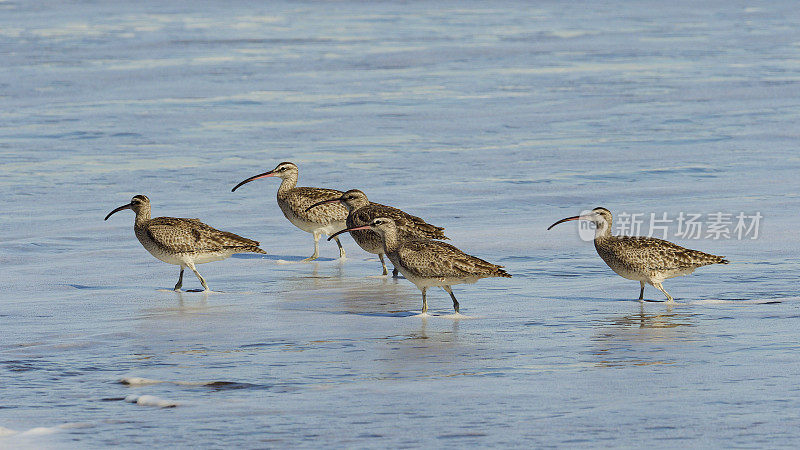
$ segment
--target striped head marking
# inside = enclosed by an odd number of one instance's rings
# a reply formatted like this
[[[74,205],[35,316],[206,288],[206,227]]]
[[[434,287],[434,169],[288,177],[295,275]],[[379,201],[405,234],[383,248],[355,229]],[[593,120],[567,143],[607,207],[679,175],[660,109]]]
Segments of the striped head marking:
[[[293,172],[296,173],[298,172],[298,167],[294,163],[290,162],[282,162],[275,167],[271,172],[277,177],[283,178],[287,175]]]
[[[120,206],[113,210],[106,216],[104,220],[108,220],[109,217],[119,211],[126,209],[131,209],[138,215],[140,211],[145,211],[149,218],[150,202],[148,197],[144,195],[135,195],[128,204]]]
[[[395,223],[393,219],[385,217],[380,217],[375,219],[369,224],[369,228],[373,230],[382,234],[387,230],[395,227]]]
[[[569,221],[582,220],[590,222],[594,224],[595,228],[594,232],[589,231],[589,233],[594,235],[594,238],[610,234],[612,222],[612,213],[607,209],[600,206],[589,211],[582,211],[580,215],[565,218],[558,221],[551,225],[548,230],[561,223]],[[583,231],[580,236],[584,238]]]
[[[362,207],[368,205],[369,201],[365,193],[357,189],[352,189],[347,191],[340,197],[340,201],[347,205],[350,210]]]
[[[241,186],[255,180],[268,177],[275,177],[283,179],[295,177],[295,182],[299,172],[297,167],[294,163],[288,162],[282,162],[275,167],[274,169],[248,178],[239,183],[234,187],[232,188],[232,192],[236,191]]]

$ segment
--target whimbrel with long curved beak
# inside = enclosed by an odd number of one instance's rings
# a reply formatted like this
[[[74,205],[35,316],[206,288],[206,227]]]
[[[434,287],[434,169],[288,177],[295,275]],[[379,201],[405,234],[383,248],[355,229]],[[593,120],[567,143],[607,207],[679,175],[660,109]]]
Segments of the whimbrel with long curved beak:
[[[225,259],[234,254],[247,252],[265,254],[267,253],[259,247],[259,242],[245,238],[235,234],[218,230],[203,223],[197,219],[165,217],[151,218],[150,199],[143,195],[135,195],[130,203],[119,207],[110,212],[103,220],[107,220],[110,216],[124,209],[132,209],[135,213],[134,231],[136,236],[145,249],[158,259],[181,267],[178,281],[174,288],[177,292],[181,288],[185,266],[189,267],[195,274],[205,290],[209,290],[207,283],[197,270],[195,265]]]
[[[482,278],[493,277],[511,277],[502,267],[467,254],[452,245],[436,240],[402,237],[393,219],[386,217],[375,218],[369,225],[345,229],[335,234],[351,231],[371,229],[382,237],[386,254],[394,265],[404,276],[422,291],[422,314],[427,312],[426,292],[428,287],[440,286],[452,297],[454,312],[459,313],[459,304],[451,289],[453,284],[474,283]]]
[[[594,223],[596,228],[594,242],[598,254],[612,270],[624,278],[639,281],[641,286],[639,300],[643,300],[645,283],[652,285],[666,295],[669,303],[675,300],[663,289],[662,282],[666,279],[690,274],[697,268],[712,264],[729,264],[723,257],[685,248],[665,240],[650,237],[630,236],[615,236],[611,234],[612,214],[607,208],[598,207],[585,214],[562,219],[549,226],[548,230],[563,222],[577,220],[586,220]]]
[[[268,177],[276,177],[281,178],[282,182],[277,191],[277,202],[285,217],[293,224],[302,230],[314,234],[314,254],[302,261],[311,261],[317,259],[319,255],[319,240],[322,233],[330,235],[346,227],[347,210],[341,204],[330,204],[317,208],[313,211],[308,211],[309,207],[320,201],[339,198],[343,193],[337,190],[311,187],[296,187],[299,175],[298,167],[290,162],[282,162],[272,170],[246,179],[235,186],[232,192],[241,186],[255,180]],[[345,258],[345,251],[337,237],[335,240],[339,248],[341,258]]]
[[[396,208],[376,203],[370,202],[366,195],[360,190],[355,189],[346,191],[340,198],[320,201],[309,207],[306,211],[319,206],[337,202],[341,202],[349,211],[346,222],[347,228],[353,228],[370,224],[375,219],[379,217],[388,217],[393,219],[402,237],[440,239],[448,239],[444,234],[444,228],[431,225],[420,218],[406,213]],[[366,229],[349,232],[358,245],[367,252],[379,255],[383,270],[383,276],[388,274],[384,258],[384,251],[383,240],[376,232]],[[397,276],[397,270],[396,266],[393,271],[393,276]]]

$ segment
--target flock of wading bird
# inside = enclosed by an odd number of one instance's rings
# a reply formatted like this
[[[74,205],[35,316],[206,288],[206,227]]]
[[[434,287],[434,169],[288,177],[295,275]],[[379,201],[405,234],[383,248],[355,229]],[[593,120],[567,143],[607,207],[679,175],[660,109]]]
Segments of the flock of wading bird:
[[[302,261],[312,261],[319,256],[319,240],[323,232],[336,242],[342,259],[346,253],[337,235],[348,232],[363,250],[380,256],[384,276],[388,276],[384,254],[394,266],[393,276],[399,272],[422,291],[422,314],[427,312],[426,289],[436,286],[443,288],[451,297],[455,312],[459,313],[459,304],[450,287],[455,284],[472,283],[486,277],[512,277],[500,266],[467,254],[445,242],[444,228],[429,224],[424,220],[393,207],[371,202],[363,192],[355,189],[344,192],[325,188],[297,187],[298,167],[290,162],[282,162],[270,171],[250,177],[233,187],[232,191],[251,181],[274,176],[282,180],[277,192],[277,202],[285,217],[298,228],[314,235],[314,254]],[[111,211],[104,220],[120,210],[129,209],[135,212],[134,232],[141,244],[159,260],[180,266],[180,275],[174,290],[181,290],[185,267],[192,269],[205,291],[209,289],[205,280],[196,269],[195,265],[229,258],[232,254],[248,252],[266,254],[259,246],[259,242],[211,227],[196,219],[165,217],[151,218],[150,200],[145,195],[135,195],[130,202]],[[559,220],[547,229],[566,221],[585,220],[595,224],[595,248],[607,265],[622,277],[641,282],[639,300],[643,301],[645,282],[665,293],[669,303],[674,301],[661,284],[665,279],[689,274],[700,266],[729,263],[723,257],[685,248],[667,241],[650,237],[611,235],[612,215],[609,210],[599,207],[588,213]]]

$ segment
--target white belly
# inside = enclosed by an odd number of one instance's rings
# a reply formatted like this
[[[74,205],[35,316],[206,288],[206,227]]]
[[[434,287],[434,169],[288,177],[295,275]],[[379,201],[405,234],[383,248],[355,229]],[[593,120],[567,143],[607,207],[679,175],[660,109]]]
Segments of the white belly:
[[[333,221],[326,224],[322,223],[305,220],[295,215],[288,205],[279,201],[279,205],[284,215],[293,225],[302,230],[311,233],[317,233],[321,232],[329,235],[346,228],[346,220],[337,221]]]
[[[305,221],[293,215],[287,215],[287,217],[293,225],[302,230],[311,233],[317,233],[321,232],[330,235],[341,230],[346,228],[345,222],[343,221],[332,222],[328,224],[323,224]]]
[[[664,271],[654,271],[647,273],[630,271],[620,267],[608,266],[616,273],[624,278],[637,281],[644,282],[649,284],[660,283],[666,279],[691,274],[696,268],[689,268]]]
[[[622,268],[608,266],[616,273],[624,278],[632,280],[639,281],[650,282],[650,278],[644,274],[638,272],[628,271]]]

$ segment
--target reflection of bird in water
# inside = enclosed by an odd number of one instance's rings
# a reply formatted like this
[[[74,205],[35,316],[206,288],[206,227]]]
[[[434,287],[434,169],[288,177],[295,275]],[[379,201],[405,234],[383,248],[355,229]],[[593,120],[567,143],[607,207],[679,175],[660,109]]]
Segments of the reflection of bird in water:
[[[560,220],[550,226],[548,230],[561,223],[574,220],[585,220],[593,222],[596,226],[594,242],[596,250],[600,256],[612,270],[624,278],[639,281],[641,287],[639,301],[643,300],[645,283],[652,285],[666,295],[669,303],[674,301],[661,284],[666,279],[690,274],[697,268],[712,264],[729,264],[723,257],[685,248],[665,240],[650,237],[628,236],[615,236],[611,234],[612,216],[610,211],[600,206],[583,215],[570,217]]]
[[[360,190],[355,189],[345,192],[340,198],[320,201],[309,207],[307,211],[315,207],[329,203],[340,202],[349,210],[346,222],[348,228],[352,228],[367,225],[373,220],[379,217],[388,217],[394,220],[400,233],[411,237],[437,239],[448,239],[444,234],[444,228],[431,225],[420,218],[406,213],[396,208],[370,202],[366,195]],[[353,238],[360,247],[369,253],[378,254],[383,268],[383,276],[388,274],[384,259],[384,251],[382,238],[376,233],[370,230],[358,230],[349,232]],[[393,274],[396,278],[398,269],[394,268]]]
[[[602,321],[592,338],[592,355],[596,358],[595,365],[603,367],[639,366],[669,364],[676,363],[674,351],[664,351],[664,348],[691,346],[697,337],[695,314],[674,313],[656,314],[645,314],[643,303],[638,305],[638,312],[622,316],[612,317]]]
[[[316,208],[312,211],[308,211],[309,207],[319,201],[339,198],[343,192],[331,189],[307,187],[296,187],[299,175],[298,167],[290,162],[282,162],[272,170],[246,179],[235,186],[232,191],[249,182],[266,177],[277,177],[283,179],[277,191],[277,202],[285,217],[294,225],[302,230],[313,234],[314,240],[314,253],[303,261],[311,261],[317,259],[319,255],[319,240],[323,232],[329,235],[346,227],[347,210],[341,204],[329,204]],[[341,258],[345,258],[345,251],[337,237],[335,240],[339,248]]]
[[[612,320],[611,325],[624,327],[633,326],[638,326],[638,328],[672,328],[684,326],[695,326],[689,319],[694,316],[691,314],[671,313],[671,308],[668,309],[666,314],[646,314],[641,304],[639,313],[623,316]]]
[[[197,277],[205,291],[209,289],[206,282],[196,269],[195,265],[225,259],[234,254],[248,252],[266,254],[259,246],[259,242],[242,237],[235,234],[215,229],[195,219],[166,217],[151,218],[151,209],[148,197],[141,195],[135,195],[130,203],[116,208],[106,216],[105,220],[117,212],[128,208],[135,212],[134,232],[136,236],[145,249],[159,260],[180,266],[180,275],[174,290],[178,291],[182,286],[184,268],[189,267]]]
[[[404,276],[421,290],[423,303],[422,314],[427,312],[426,291],[428,287],[439,286],[450,294],[455,312],[459,312],[459,304],[451,289],[451,285],[477,282],[480,278],[497,277],[512,277],[502,267],[467,254],[449,244],[440,241],[425,239],[416,239],[401,235],[393,219],[386,217],[375,218],[369,225],[341,230],[337,234],[349,231],[370,229],[376,232],[382,237],[386,254],[394,265]]]

